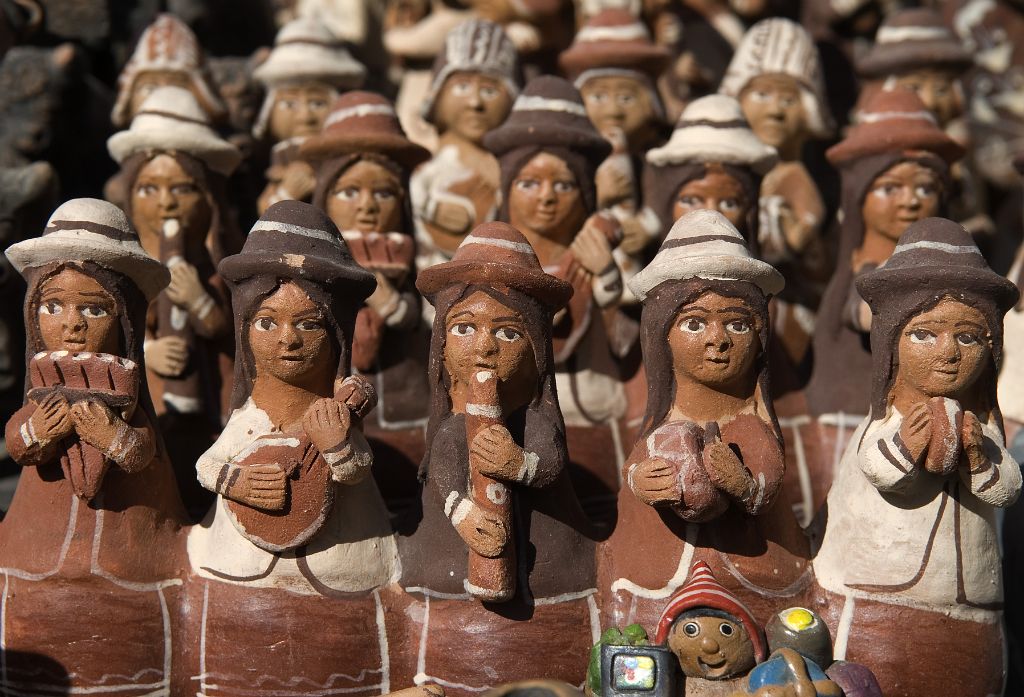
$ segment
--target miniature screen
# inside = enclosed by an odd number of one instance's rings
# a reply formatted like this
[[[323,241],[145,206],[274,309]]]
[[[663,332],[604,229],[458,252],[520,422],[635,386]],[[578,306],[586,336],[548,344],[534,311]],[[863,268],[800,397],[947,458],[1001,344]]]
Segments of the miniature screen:
[[[647,691],[654,690],[656,683],[656,665],[654,660],[651,656],[624,655],[620,654],[614,657],[612,665],[612,677],[615,690],[626,690]]]

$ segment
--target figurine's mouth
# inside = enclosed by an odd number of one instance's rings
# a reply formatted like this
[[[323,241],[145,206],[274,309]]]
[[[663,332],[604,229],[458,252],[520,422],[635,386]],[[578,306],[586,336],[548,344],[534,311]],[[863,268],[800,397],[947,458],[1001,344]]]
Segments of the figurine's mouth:
[[[488,362],[483,362],[482,361],[474,363],[474,368],[482,370],[496,370],[498,366],[494,363]]]
[[[730,362],[729,357],[715,356],[705,358],[707,362],[723,365],[728,365]]]
[[[300,362],[304,360],[302,356],[292,355],[280,355],[280,360],[288,362]]]
[[[720,657],[710,660],[698,656],[697,661],[699,667],[704,674],[710,677],[714,677],[724,672],[727,663],[725,657]]]

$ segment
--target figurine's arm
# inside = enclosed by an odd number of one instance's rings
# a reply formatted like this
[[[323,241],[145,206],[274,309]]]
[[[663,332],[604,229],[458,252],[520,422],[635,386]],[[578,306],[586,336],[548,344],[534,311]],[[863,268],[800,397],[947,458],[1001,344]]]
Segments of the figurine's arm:
[[[366,299],[366,304],[375,311],[389,328],[400,331],[412,330],[421,319],[420,308],[420,295],[410,288],[400,289],[396,288],[393,282],[378,272],[374,274],[378,281],[377,289]]]
[[[611,244],[606,233],[598,226],[593,217],[588,219],[581,230],[576,236],[570,246],[570,251],[581,268],[593,276],[591,281],[594,301],[601,308],[607,308],[618,302],[622,298],[623,286],[621,272],[614,258]]]
[[[714,486],[701,461],[701,455],[697,447],[676,453],[671,462],[663,458],[650,456],[645,442],[639,441],[626,463],[626,481],[633,492],[642,502],[655,507],[669,506],[678,516],[689,522],[705,522],[721,515],[728,507],[728,498]]]
[[[373,455],[365,438],[359,429],[351,423],[351,413],[346,405],[334,399],[322,398],[314,402],[305,413],[303,420],[303,428],[330,467],[333,480],[340,484],[352,485],[361,481],[369,474],[373,460]]]
[[[156,449],[154,428],[142,409],[137,408],[132,416],[130,423],[125,421],[102,402],[86,399],[71,406],[71,413],[75,428],[82,440],[102,451],[107,458],[126,472],[135,473],[145,468],[152,462]]]
[[[41,407],[29,401],[11,417],[5,428],[6,446],[12,458],[21,466],[37,466],[53,461],[58,455],[58,447],[60,439],[74,430],[66,400],[46,399]],[[64,406],[55,403],[62,401]]]
[[[748,468],[741,457],[726,443],[722,441],[716,424],[710,423],[705,429],[703,460],[704,467],[716,488],[728,496],[750,515],[756,515],[771,508],[780,490],[785,469],[784,458],[781,448],[776,451],[763,448],[759,453],[746,453],[755,470]],[[775,439],[774,431],[768,424],[761,422],[768,438]]]
[[[871,484],[881,492],[898,492],[906,490],[917,478],[930,434],[930,427],[927,423],[927,411],[915,411],[903,418],[892,417],[876,428],[869,427],[862,440],[862,444],[857,454],[859,466]]]
[[[468,231],[476,220],[476,209],[471,199],[451,192],[450,186],[472,174],[458,161],[456,153],[442,150],[434,159],[415,172],[410,181],[410,194],[414,212],[417,218],[437,226],[454,235],[461,235]]]
[[[196,267],[183,261],[170,267],[171,281],[166,292],[173,303],[187,311],[190,324],[199,336],[209,339],[216,338],[226,333],[230,327],[226,310],[227,304],[223,297],[218,301],[216,296],[221,294],[215,290],[206,288],[201,281]]]
[[[249,455],[250,449],[229,436],[231,422],[212,447],[199,457],[196,466],[198,480],[203,487],[226,498],[254,507],[269,510],[283,510],[286,500],[286,474],[284,469],[276,464],[243,466],[236,464],[234,460]],[[249,445],[260,438],[261,433],[250,437]]]
[[[1005,448],[1001,432],[991,423],[981,424],[975,415],[969,411],[964,413],[964,420],[962,429],[963,457],[959,472],[960,479],[979,499],[992,506],[1005,507],[1016,501],[1020,494],[1022,483],[1020,467]]]

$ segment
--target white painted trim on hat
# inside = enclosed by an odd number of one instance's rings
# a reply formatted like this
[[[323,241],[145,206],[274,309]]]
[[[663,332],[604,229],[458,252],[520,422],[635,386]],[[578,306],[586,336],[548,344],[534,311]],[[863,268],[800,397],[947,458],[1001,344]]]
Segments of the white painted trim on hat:
[[[470,235],[463,240],[460,246],[464,246],[474,244],[479,244],[501,248],[535,256],[535,252],[531,245],[507,240],[491,238],[483,238]]]
[[[934,125],[937,123],[934,117],[929,111],[921,111],[905,112],[897,111],[875,112],[860,112],[857,116],[857,122],[863,124],[868,124],[894,120],[914,120],[925,121]]]
[[[638,22],[615,26],[584,26],[577,32],[575,43],[610,41],[627,41],[635,39],[649,39],[650,35],[646,28]]]
[[[892,256],[915,249],[928,249],[953,254],[970,254],[981,256],[979,249],[972,245],[954,245],[946,243],[923,240],[921,241],[903,244],[898,245],[892,254]]]
[[[397,118],[395,110],[389,104],[360,104],[333,112],[329,115],[324,124],[323,128],[330,126],[351,118],[360,118],[377,115],[389,116]]]
[[[261,219],[257,221],[250,232],[262,231],[271,232],[280,232],[314,238],[327,242],[335,246],[341,246],[341,240],[325,231],[305,227],[281,222]]]
[[[956,41],[949,30],[943,27],[916,26],[890,27],[882,26],[876,34],[876,44],[889,44],[907,41],[924,41],[941,40]]]
[[[641,80],[646,83],[650,88],[650,81],[646,74],[640,71],[631,69],[612,67],[604,67],[586,70],[579,75],[574,82],[574,85],[578,91],[590,80],[602,77],[623,77]]]
[[[586,111],[583,105],[569,100],[548,98],[535,95],[522,95],[514,102],[513,111],[550,111],[567,113],[586,118],[587,116]]]

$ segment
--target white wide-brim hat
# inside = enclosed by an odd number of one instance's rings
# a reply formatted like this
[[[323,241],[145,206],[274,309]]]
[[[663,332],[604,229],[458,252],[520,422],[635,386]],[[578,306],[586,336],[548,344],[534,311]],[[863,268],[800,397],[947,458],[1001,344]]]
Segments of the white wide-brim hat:
[[[18,272],[59,261],[90,261],[124,275],[131,279],[150,302],[170,283],[170,273],[164,265],[146,253],[139,243],[137,234],[120,208],[108,202],[92,198],[71,199],[58,207],[51,216],[42,236],[11,245],[6,251],[6,256]]]
[[[650,264],[629,281],[628,286],[641,301],[662,282],[698,278],[710,280],[745,281],[758,286],[765,295],[776,295],[784,288],[784,278],[773,266],[750,255],[746,241],[734,226],[720,212],[709,210],[695,210],[675,222],[657,254]]]
[[[757,174],[764,175],[778,162],[778,154],[774,148],[762,142],[751,129],[737,100],[726,95],[712,94],[694,101],[684,110],[669,139],[663,146],[651,149],[646,156],[648,163],[660,167],[695,162],[731,164],[748,167]]]
[[[191,92],[179,87],[161,87],[154,91],[142,104],[129,129],[115,134],[107,140],[108,152],[119,165],[136,153],[151,151],[176,151],[188,154],[200,160],[210,169],[225,176],[230,175],[242,160],[242,155],[238,148],[222,138],[210,127],[208,119]]]
[[[340,89],[352,89],[361,86],[366,74],[366,68],[351,56],[342,43],[319,21],[311,17],[299,17],[284,25],[277,34],[274,47],[265,61],[253,71],[253,77],[267,88],[272,88],[285,83],[303,80],[323,82]]]

